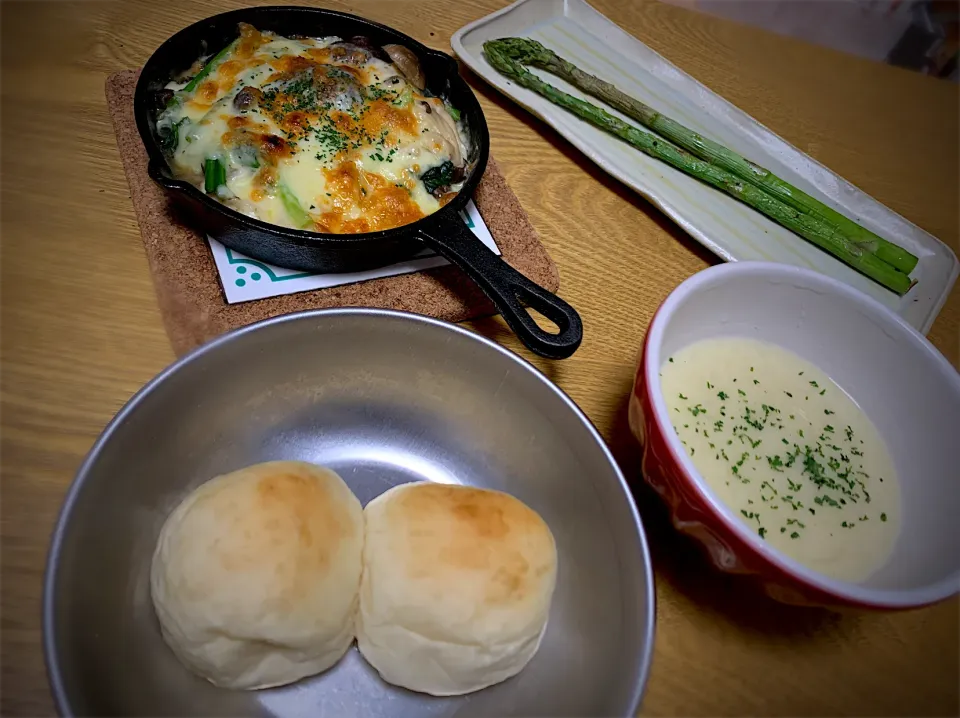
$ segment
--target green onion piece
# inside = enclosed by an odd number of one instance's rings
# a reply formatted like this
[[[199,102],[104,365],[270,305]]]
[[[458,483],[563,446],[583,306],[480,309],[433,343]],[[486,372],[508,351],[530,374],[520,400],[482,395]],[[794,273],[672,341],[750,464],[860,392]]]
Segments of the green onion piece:
[[[183,89],[182,92],[187,93],[193,92],[199,84],[205,79],[227,54],[229,54],[237,44],[237,39],[218,52]]]
[[[220,158],[210,157],[204,163],[205,192],[210,193],[215,193],[220,186],[226,184],[226,169]]]
[[[456,108],[449,105],[445,105],[447,111],[455,122],[459,122],[461,115],[460,111]]]
[[[277,187],[280,198],[288,214],[298,228],[304,228],[313,223],[312,220],[300,203],[299,199],[284,184],[280,183]]]

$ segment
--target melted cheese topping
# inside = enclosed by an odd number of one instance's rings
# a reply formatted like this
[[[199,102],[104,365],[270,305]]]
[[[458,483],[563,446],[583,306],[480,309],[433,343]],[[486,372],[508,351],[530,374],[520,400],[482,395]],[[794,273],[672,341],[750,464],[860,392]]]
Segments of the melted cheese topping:
[[[424,95],[401,74],[395,65],[380,60],[364,49],[335,38],[285,38],[242,24],[240,38],[206,64],[197,62],[187,80],[167,84],[175,96],[158,118],[157,129],[167,148],[174,173],[210,193],[237,211],[273,224],[328,233],[352,233],[382,230],[410,223],[436,211],[457,193],[462,179],[467,143],[464,129],[441,99]]]

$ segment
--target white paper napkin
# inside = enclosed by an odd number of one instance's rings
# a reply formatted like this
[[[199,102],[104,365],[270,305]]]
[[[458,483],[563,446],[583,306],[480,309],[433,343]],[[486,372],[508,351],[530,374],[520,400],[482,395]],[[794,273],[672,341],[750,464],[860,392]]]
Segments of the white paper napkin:
[[[445,265],[450,263],[430,250],[425,250],[413,259],[392,265],[362,272],[329,274],[316,274],[280,268],[247,257],[225,247],[208,235],[208,239],[228,304],[238,303],[270,297],[347,284],[408,273]],[[501,253],[474,203],[471,199],[461,214],[466,225],[485,245],[497,254]]]

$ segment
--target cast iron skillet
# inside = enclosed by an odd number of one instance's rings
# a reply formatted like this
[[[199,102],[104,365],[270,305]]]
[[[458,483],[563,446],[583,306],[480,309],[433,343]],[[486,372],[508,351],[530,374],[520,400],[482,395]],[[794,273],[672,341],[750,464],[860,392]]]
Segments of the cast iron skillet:
[[[200,226],[224,245],[256,259],[292,269],[322,272],[346,272],[382,266],[412,257],[427,245],[467,273],[485,292],[523,343],[535,353],[552,358],[567,358],[578,348],[582,338],[582,320],[572,307],[506,264],[467,229],[459,214],[472,195],[487,165],[490,137],[481,107],[450,56],[430,49],[402,33],[359,17],[334,11],[301,7],[255,7],[228,12],[197,22],[169,38],[152,55],[141,72],[134,99],[137,127],[149,156],[149,175],[189,209]],[[434,95],[449,99],[460,111],[469,131],[471,146],[464,186],[456,197],[436,213],[407,225],[389,230],[352,235],[319,233],[285,228],[245,216],[210,197],[191,184],[173,177],[155,134],[156,94],[168,81],[190,67],[198,57],[217,52],[238,36],[240,21],[284,35],[351,37],[364,34],[378,45],[393,43],[404,45],[417,55],[425,75],[427,87]],[[523,306],[524,302],[558,325],[557,335],[541,330]]]

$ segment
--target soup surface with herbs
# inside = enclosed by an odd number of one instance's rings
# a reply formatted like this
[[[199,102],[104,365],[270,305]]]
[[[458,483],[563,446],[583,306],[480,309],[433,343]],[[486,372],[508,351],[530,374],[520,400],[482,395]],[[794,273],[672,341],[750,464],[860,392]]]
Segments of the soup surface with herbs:
[[[438,210],[459,192],[467,173],[468,137],[457,108],[429,92],[418,58],[404,45],[376,46],[366,37],[285,37],[241,23],[239,37],[214,55],[199,59],[189,71],[168,84],[158,97],[157,134],[174,173],[239,212],[277,225],[326,233],[354,233],[383,230],[411,223]]]
[[[699,341],[668,357],[661,368],[661,387],[675,429],[695,467],[721,500],[772,546],[811,569],[841,580],[856,582],[866,579],[888,560],[900,527],[900,496],[898,479],[890,455],[879,433],[855,402],[820,369],[779,346],[748,339],[731,337]]]

